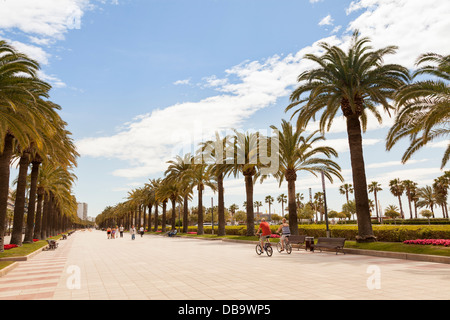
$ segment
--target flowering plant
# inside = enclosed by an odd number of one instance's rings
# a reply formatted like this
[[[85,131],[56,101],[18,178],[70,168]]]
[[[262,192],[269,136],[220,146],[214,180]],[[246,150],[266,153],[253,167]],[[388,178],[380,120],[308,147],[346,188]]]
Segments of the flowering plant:
[[[19,246],[15,245],[16,244],[7,244],[5,245],[4,246],[4,250],[8,250]]]
[[[281,237],[277,234],[272,234],[271,233],[270,238],[279,238]]]
[[[450,246],[450,239],[417,239],[415,240],[407,240],[402,243],[406,244],[410,244],[429,245],[441,245],[446,246],[444,247]]]

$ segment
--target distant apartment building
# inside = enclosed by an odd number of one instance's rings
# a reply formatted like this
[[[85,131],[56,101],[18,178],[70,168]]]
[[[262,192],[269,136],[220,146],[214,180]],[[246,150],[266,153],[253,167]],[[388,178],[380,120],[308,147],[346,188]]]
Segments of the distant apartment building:
[[[82,220],[87,220],[88,216],[88,204],[86,203],[82,203],[78,202],[77,211],[77,216]]]

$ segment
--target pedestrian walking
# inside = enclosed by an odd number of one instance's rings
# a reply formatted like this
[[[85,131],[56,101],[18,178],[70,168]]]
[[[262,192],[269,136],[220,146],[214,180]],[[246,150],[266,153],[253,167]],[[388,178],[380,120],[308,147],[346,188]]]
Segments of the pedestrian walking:
[[[131,236],[132,236],[132,240],[135,240],[136,230],[137,229],[133,226],[135,225],[133,225],[130,230]]]
[[[123,225],[121,225],[119,230],[120,232],[120,237],[123,238],[123,235],[124,229]]]
[[[107,239],[110,239],[111,237],[111,229],[109,226],[107,229]]]
[[[144,227],[142,226],[140,227],[140,231],[141,239],[143,237],[144,233]]]

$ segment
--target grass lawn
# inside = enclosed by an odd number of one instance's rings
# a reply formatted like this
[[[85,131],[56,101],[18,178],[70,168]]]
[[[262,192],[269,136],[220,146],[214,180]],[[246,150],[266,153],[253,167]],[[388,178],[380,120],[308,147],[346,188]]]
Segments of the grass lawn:
[[[5,249],[3,253],[0,253],[0,258],[16,257],[21,256],[26,256],[37,250],[38,250],[44,247],[48,244],[46,240],[41,240],[30,244],[23,244],[22,246],[6,250]],[[58,240],[61,236],[59,235],[54,237],[48,238],[51,239]]]
[[[442,256],[450,256],[450,247],[427,245],[421,245],[405,244],[398,242],[385,242],[363,243],[358,243],[355,241],[346,241],[345,248],[350,248],[370,250],[386,251],[397,252],[409,253],[414,254],[437,255]]]

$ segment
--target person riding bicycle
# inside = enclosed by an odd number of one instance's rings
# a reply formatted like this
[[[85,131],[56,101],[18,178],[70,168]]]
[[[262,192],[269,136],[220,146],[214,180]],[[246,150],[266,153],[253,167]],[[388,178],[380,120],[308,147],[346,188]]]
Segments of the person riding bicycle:
[[[282,223],[278,229],[277,232],[278,234],[281,230],[281,236],[280,240],[281,246],[281,251],[284,251],[285,242],[286,238],[290,236],[290,231],[289,224],[287,223],[285,218],[283,218],[282,221]]]
[[[271,234],[270,226],[269,225],[265,220],[266,219],[262,218],[258,229],[256,233],[258,234],[260,231],[261,229],[262,231],[260,238],[261,248],[264,253],[264,240],[268,238],[270,238]]]

